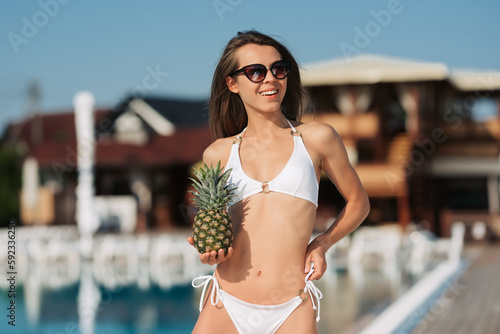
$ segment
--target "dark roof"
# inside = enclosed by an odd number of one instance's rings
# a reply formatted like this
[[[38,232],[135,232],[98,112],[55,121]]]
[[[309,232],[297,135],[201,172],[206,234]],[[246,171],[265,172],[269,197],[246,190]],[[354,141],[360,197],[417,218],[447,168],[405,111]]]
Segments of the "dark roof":
[[[208,115],[207,100],[202,100],[196,101],[167,98],[151,97],[143,98],[143,100],[164,117],[174,124],[176,127],[197,126],[208,124]]]

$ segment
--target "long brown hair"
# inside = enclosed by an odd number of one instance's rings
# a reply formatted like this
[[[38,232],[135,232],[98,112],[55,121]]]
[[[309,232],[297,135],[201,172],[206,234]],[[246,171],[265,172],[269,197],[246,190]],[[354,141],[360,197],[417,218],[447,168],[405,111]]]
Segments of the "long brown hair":
[[[219,61],[214,74],[209,101],[209,125],[214,138],[228,137],[236,134],[242,131],[246,125],[248,120],[244,105],[239,95],[231,92],[228,88],[226,82],[226,77],[232,72],[237,70],[238,62],[235,55],[237,49],[247,44],[254,44],[274,47],[280,54],[282,58],[290,62],[290,70],[288,76],[287,89],[282,104],[282,111],[286,118],[293,120],[300,120],[303,110],[303,100],[305,93],[301,85],[299,69],[297,62],[286,47],[271,37],[254,30],[240,32],[228,42]]]

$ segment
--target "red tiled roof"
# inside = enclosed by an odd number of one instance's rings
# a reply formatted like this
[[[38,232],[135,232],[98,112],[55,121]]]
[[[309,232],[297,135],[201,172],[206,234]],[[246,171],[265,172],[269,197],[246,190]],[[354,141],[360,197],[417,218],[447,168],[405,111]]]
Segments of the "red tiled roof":
[[[196,127],[177,128],[173,135],[167,136],[153,135],[145,145],[135,145],[116,142],[112,137],[99,137],[96,141],[96,167],[118,167],[133,164],[150,167],[161,166],[177,163],[190,164],[200,160],[204,149],[211,143],[211,136],[208,126]],[[7,130],[11,135],[14,130],[18,133],[17,138],[27,143],[31,153],[37,160],[40,166],[53,166],[54,163],[61,164],[70,168],[76,168],[76,143],[74,115],[71,111],[67,113],[51,114],[43,114],[43,142],[34,144],[30,143],[30,133],[32,118],[13,125]],[[95,115],[95,126],[97,130],[106,126],[106,118],[112,116],[113,110],[96,110]]]
[[[22,141],[26,143],[32,152],[35,147],[49,143],[53,143],[62,144],[76,141],[74,114],[72,111],[47,114],[40,114],[34,118],[27,118],[19,122],[11,124],[7,130],[7,136],[16,138],[10,138],[16,141]],[[31,143],[31,132],[33,123],[37,121],[37,119],[41,119],[42,131],[43,136],[42,143]],[[97,129],[104,119],[111,116],[114,112],[109,109],[99,109],[94,112],[94,118]]]
[[[112,142],[98,144],[96,150],[96,160],[98,166],[122,166],[125,164],[136,163],[152,167],[180,163],[190,164],[195,162],[201,160],[203,151],[211,142],[211,135],[208,126],[196,128],[185,128],[177,129],[172,136],[155,136],[145,145],[141,146]]]

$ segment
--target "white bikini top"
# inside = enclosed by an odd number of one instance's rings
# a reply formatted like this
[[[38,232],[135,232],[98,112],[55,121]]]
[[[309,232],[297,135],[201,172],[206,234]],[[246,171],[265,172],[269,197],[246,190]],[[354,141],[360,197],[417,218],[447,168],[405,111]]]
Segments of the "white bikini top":
[[[247,176],[242,168],[239,153],[239,149],[241,141],[241,136],[245,132],[246,128],[234,140],[229,158],[225,170],[232,168],[230,176],[228,180],[228,184],[234,183],[237,187],[236,194],[230,206],[248,197],[258,193],[278,192],[304,199],[318,205],[318,194],[319,186],[316,177],[314,166],[311,158],[303,142],[300,132],[296,130],[288,120],[287,120],[292,130],[291,132],[294,142],[294,148],[291,157],[281,172],[273,180],[260,182]]]

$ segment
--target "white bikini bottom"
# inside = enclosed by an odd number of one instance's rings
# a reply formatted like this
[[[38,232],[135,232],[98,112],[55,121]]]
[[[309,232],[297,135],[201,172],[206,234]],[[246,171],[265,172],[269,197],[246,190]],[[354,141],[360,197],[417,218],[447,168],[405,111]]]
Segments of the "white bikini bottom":
[[[314,271],[314,263],[311,268],[305,279],[305,288],[300,290],[294,298],[284,303],[273,305],[266,305],[254,304],[243,301],[229,294],[222,289],[214,275],[208,275],[195,278],[192,282],[192,286],[196,288],[203,286],[203,290],[201,296],[199,310],[202,311],[206,291],[211,282],[213,282],[210,299],[212,305],[216,306],[219,300],[222,302],[233,323],[240,334],[274,334],[289,316],[302,302],[306,300],[308,293],[312,301],[313,309],[317,311],[316,321],[319,322],[320,318],[320,300],[322,297],[322,293],[309,278]],[[201,283],[195,283],[201,279]]]

